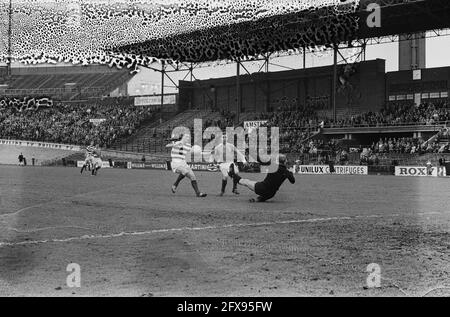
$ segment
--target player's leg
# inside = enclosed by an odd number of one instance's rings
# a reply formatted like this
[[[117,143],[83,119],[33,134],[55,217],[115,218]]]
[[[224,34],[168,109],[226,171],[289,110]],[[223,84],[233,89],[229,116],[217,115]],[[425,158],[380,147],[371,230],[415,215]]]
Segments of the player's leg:
[[[180,162],[176,162],[172,161],[171,164],[171,166],[173,173],[178,174],[178,176],[175,182],[172,186],[171,189],[172,193],[174,193],[175,194],[178,187],[180,183],[185,177],[185,170],[181,168],[182,166]]]
[[[102,168],[102,162],[100,159],[96,164],[94,168],[95,170],[95,175],[97,175],[99,170]]]
[[[98,174],[98,170],[102,167],[102,160],[99,158],[93,158],[90,163],[91,163],[92,166],[91,171],[92,176],[96,176]]]
[[[91,175],[94,176],[95,176],[95,168],[96,160],[94,159],[92,159],[90,163],[90,165],[93,167],[89,170],[91,171]]]
[[[222,196],[224,195],[226,189],[227,183],[227,177],[222,177],[222,180],[221,191],[219,195]]]
[[[84,171],[85,170],[87,169],[88,165],[90,162],[90,161],[89,157],[86,157],[86,158],[80,172],[82,174]]]
[[[234,180],[237,180],[237,183],[240,185],[245,187],[254,192],[255,192],[255,190],[257,182],[249,180],[250,179],[246,179],[240,178],[237,174],[235,178],[234,176]]]
[[[180,175],[175,183],[172,187],[172,191],[176,190],[176,188],[181,180],[185,178],[186,177],[191,180],[192,187],[193,187],[195,192],[198,197],[206,197],[207,195],[199,191],[198,186],[195,175],[190,167],[186,164],[181,164],[175,168],[174,172],[180,174]]]
[[[177,188],[182,180],[187,176],[183,175],[180,171],[180,173],[178,173],[178,177],[175,182],[172,186],[172,193],[176,193]]]
[[[197,196],[202,198],[207,196],[207,194],[200,192],[196,178],[195,174],[194,173],[190,167],[187,167],[186,177],[191,180],[191,184]]]
[[[230,164],[228,163],[221,163],[219,166],[219,168],[222,174],[222,185],[221,189],[220,196],[223,196],[224,195],[227,184],[228,176],[228,171],[230,167]]]
[[[91,164],[94,166],[91,168],[91,175],[94,176],[96,175],[96,163]]]
[[[241,185],[246,187],[252,191],[255,191],[255,187],[257,182],[249,180],[250,179],[244,179],[237,174],[235,172],[234,164],[231,164],[229,170],[229,175],[233,180],[234,183]]]
[[[237,178],[233,178],[233,186],[232,193],[236,194],[234,195],[239,195],[239,192],[237,190],[238,179]],[[237,175],[239,174],[239,170],[237,165],[235,164],[233,164],[234,168],[234,174]]]

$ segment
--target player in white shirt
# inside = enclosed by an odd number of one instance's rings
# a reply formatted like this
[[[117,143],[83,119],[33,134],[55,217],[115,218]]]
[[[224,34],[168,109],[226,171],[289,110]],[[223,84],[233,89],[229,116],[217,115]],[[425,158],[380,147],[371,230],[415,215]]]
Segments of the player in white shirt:
[[[92,140],[90,144],[90,145],[86,147],[85,152],[85,160],[80,172],[82,174],[84,170],[89,168],[90,170],[93,165],[93,154],[95,153],[96,149]]]
[[[99,169],[101,169],[103,163],[101,157],[100,153],[96,148],[92,155],[92,175],[95,176],[97,175]]]
[[[185,134],[180,141],[173,142],[170,144],[166,145],[166,147],[171,148],[171,168],[174,173],[179,174],[177,179],[172,187],[172,193],[175,193],[180,182],[186,177],[191,180],[191,183],[197,196],[202,198],[207,196],[206,194],[199,191],[197,181],[194,173],[186,161],[186,155],[191,152],[190,137],[188,134]]]
[[[232,144],[227,141],[227,137],[223,135],[222,143],[218,145],[214,148],[212,156],[215,162],[219,164],[219,168],[222,174],[222,184],[221,191],[219,195],[222,196],[224,195],[228,180],[230,167],[233,164],[234,167],[234,173],[239,175],[239,170],[237,164],[234,164],[235,153],[236,154],[238,161],[245,164],[246,162],[245,156]],[[237,190],[237,182],[236,183],[233,178],[233,186],[232,193],[239,195],[239,193]]]

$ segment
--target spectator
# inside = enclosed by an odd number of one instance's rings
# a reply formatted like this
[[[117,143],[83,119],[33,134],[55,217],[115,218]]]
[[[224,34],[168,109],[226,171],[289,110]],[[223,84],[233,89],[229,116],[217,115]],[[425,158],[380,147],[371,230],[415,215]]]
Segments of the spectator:
[[[110,146],[118,139],[134,133],[144,121],[153,118],[154,112],[148,108],[121,104],[108,99],[108,103],[84,104],[58,104],[50,108],[40,108],[36,110],[28,110],[21,112],[11,108],[0,109],[0,125],[1,137],[35,141],[42,141],[69,144],[86,145],[93,141],[103,147]],[[89,121],[93,119],[105,119],[97,125]]]

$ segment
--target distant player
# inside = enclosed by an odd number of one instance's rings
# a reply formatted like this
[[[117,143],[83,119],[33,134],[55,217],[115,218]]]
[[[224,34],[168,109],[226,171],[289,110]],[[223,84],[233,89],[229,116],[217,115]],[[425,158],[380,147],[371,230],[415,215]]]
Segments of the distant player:
[[[229,175],[234,179],[241,185],[246,187],[257,194],[259,196],[255,199],[251,199],[250,202],[264,202],[274,197],[277,192],[287,178],[293,185],[295,183],[295,179],[293,173],[288,170],[286,166],[287,158],[283,155],[278,155],[278,167],[277,171],[273,173],[269,173],[266,177],[262,182],[257,182],[242,178],[234,173],[234,169],[230,167]]]
[[[190,137],[188,134],[185,134],[180,141],[177,141],[170,144],[166,145],[167,148],[171,148],[171,167],[173,172],[179,175],[177,179],[172,187],[172,193],[176,193],[177,188],[180,182],[186,177],[190,180],[193,188],[197,196],[202,198],[208,195],[199,191],[197,181],[194,173],[187,163],[186,160],[186,155],[191,152]]]
[[[93,154],[95,153],[96,149],[93,141],[91,141],[90,145],[86,147],[85,154],[85,160],[80,172],[82,174],[86,168],[87,169],[92,170],[93,162]]]
[[[433,166],[431,161],[429,159],[426,164],[427,168],[427,174],[428,176],[432,176]]]
[[[22,153],[20,153],[20,155],[18,157],[19,165],[23,165],[24,159],[24,157]]]
[[[92,163],[92,172],[91,170],[92,176],[96,176],[98,172],[102,167],[103,162],[101,159],[101,155],[99,151],[100,150],[95,149],[92,154],[91,165]]]
[[[240,162],[246,163],[245,156],[232,144],[227,141],[227,137],[223,135],[222,143],[218,145],[214,148],[212,157],[215,162],[219,164],[219,168],[222,174],[222,184],[221,191],[219,195],[222,196],[224,195],[227,184],[229,170],[232,164],[234,169],[234,174],[239,174],[238,166],[234,164],[234,157],[236,152],[237,157]],[[237,190],[237,182],[235,178],[232,178],[233,182],[233,186],[232,193],[239,195],[239,193]]]

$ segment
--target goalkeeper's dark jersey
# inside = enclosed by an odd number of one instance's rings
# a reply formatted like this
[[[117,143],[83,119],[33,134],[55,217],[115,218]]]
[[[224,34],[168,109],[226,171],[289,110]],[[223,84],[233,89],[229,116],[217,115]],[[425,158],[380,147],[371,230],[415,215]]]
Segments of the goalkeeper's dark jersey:
[[[272,198],[276,193],[287,178],[293,185],[295,183],[295,179],[293,173],[288,170],[285,165],[279,165],[278,170],[273,173],[269,173],[266,177],[262,182],[256,184],[255,188],[255,192],[259,195],[266,200]]]

